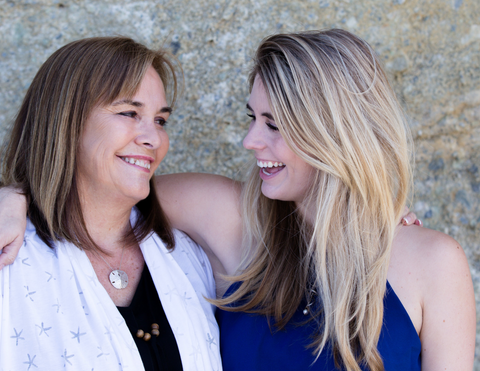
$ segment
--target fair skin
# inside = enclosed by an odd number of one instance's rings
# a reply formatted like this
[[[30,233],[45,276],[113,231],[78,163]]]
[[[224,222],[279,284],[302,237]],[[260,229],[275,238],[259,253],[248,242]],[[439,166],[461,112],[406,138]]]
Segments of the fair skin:
[[[400,228],[394,242],[387,278],[406,310],[421,340],[422,346],[422,370],[468,370],[472,368],[475,343],[475,307],[472,282],[468,265],[464,252],[458,243],[447,235],[431,230],[414,226],[409,228]],[[300,210],[308,220],[313,218],[311,209],[304,205],[302,196],[306,191],[312,169],[301,158],[294,154],[276,128],[265,90],[260,80],[256,77],[248,105],[253,114],[252,122],[248,134],[244,140],[244,146],[248,149],[253,150],[257,159],[278,160],[286,164],[285,168],[273,176],[263,177],[262,193],[269,198],[295,201]]]
[[[466,257],[458,242],[443,233],[414,226],[401,229],[394,241],[387,278],[406,310],[419,335],[422,346],[422,370],[472,370],[474,358],[476,325],[476,316],[472,282]]]
[[[254,83],[252,91],[247,105],[248,115],[251,119],[249,130],[243,141],[244,148],[254,151],[257,162],[260,168],[259,175],[262,180],[262,192],[267,198],[296,202],[298,207],[302,202],[303,198],[310,184],[309,179],[313,172],[313,168],[293,152],[286,143],[275,124],[261,81],[257,76]]]
[[[475,341],[475,310],[472,283],[467,262],[463,251],[456,241],[441,233],[414,226],[410,228],[400,228],[392,249],[392,255],[388,272],[388,280],[403,304],[422,342],[422,370],[472,370]],[[216,277],[220,274],[234,274],[240,261],[242,229],[239,201],[240,185],[223,177],[205,174],[176,174],[156,177],[155,182],[160,201],[173,226],[184,231],[204,248],[211,261]],[[248,105],[249,114],[253,116],[249,131],[244,141],[245,147],[253,151],[260,162],[281,162],[285,167],[277,165],[277,170],[258,170],[264,174],[262,191],[267,197],[296,201],[307,220],[311,217],[307,208],[301,205],[311,169],[300,158],[293,153],[278,131],[271,128],[276,126],[263,85],[255,83]],[[18,201],[13,196],[2,202],[0,221],[4,216],[8,205]],[[0,222],[0,237],[5,238],[5,227]],[[14,215],[15,220],[20,220],[19,215]]]
[[[475,343],[475,307],[472,282],[468,265],[464,252],[456,241],[444,234],[434,231],[414,226],[409,228],[400,228],[394,242],[387,278],[406,310],[422,342],[422,370],[468,370],[472,368]],[[249,102],[249,106],[254,116],[248,134],[244,140],[244,146],[248,149],[253,150],[257,159],[279,160],[286,164],[285,168],[273,176],[263,177],[262,193],[269,198],[295,201],[307,219],[312,219],[311,210],[303,206],[302,198],[310,179],[309,165],[292,152],[278,131],[270,109],[266,92],[258,77],[254,83]]]
[[[77,178],[79,195],[83,214],[88,231],[93,240],[105,253],[102,260],[100,254],[90,250],[86,252],[90,260],[99,280],[117,306],[128,306],[132,300],[139,282],[144,265],[144,259],[138,245],[126,249],[121,240],[130,227],[130,219],[131,208],[141,200],[147,197],[150,191],[149,182],[156,169],[168,151],[169,141],[164,125],[171,111],[167,104],[162,82],[156,71],[151,66],[147,71],[136,94],[130,99],[117,99],[111,104],[94,108],[87,119],[78,152]],[[121,261],[121,269],[128,274],[129,282],[126,288],[119,290],[113,287],[108,278],[111,269],[103,260],[104,259],[114,268],[118,268]],[[125,248],[124,255],[122,261],[122,252]]]

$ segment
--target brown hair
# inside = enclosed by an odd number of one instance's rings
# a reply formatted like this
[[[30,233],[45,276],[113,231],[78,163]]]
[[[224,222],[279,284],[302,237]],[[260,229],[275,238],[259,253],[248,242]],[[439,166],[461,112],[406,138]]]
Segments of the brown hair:
[[[219,302],[225,310],[248,311],[274,316],[278,327],[283,329],[304,300],[317,302],[309,308],[320,309],[312,315],[319,321],[312,345],[318,357],[328,342],[332,343],[336,364],[350,370],[360,371],[360,364],[366,364],[371,371],[383,370],[383,363],[377,347],[383,320],[383,303],[391,248],[397,222],[401,216],[411,187],[410,150],[410,134],[404,115],[378,58],[367,42],[344,30],[332,29],[320,31],[273,35],[264,39],[257,50],[250,79],[251,88],[256,77],[260,79],[266,91],[275,121],[283,138],[292,150],[315,169],[314,179],[302,205],[314,210],[313,224],[304,220],[295,203],[269,199],[262,194],[258,168],[253,168],[243,188],[243,213],[247,254],[242,265],[243,271],[235,279],[244,282],[233,295]],[[241,305],[233,308],[225,306],[240,300]]]
[[[4,160],[2,166],[2,185],[13,185],[21,189],[29,200],[28,215],[42,240],[51,247],[54,240],[65,239],[83,249],[100,249],[91,238],[86,228],[81,208],[75,175],[77,150],[86,120],[94,107],[111,103],[120,96],[131,97],[135,94],[147,70],[151,65],[158,72],[173,107],[177,94],[177,82],[174,63],[163,50],[153,51],[129,38],[123,37],[97,37],[75,41],[64,46],[51,55],[38,71],[27,92],[15,121],[9,141],[4,150]],[[128,244],[143,240],[152,230],[159,235],[169,248],[174,248],[174,238],[167,219],[158,203],[152,178],[150,182],[150,195],[136,205],[141,214],[131,232],[125,237]]]

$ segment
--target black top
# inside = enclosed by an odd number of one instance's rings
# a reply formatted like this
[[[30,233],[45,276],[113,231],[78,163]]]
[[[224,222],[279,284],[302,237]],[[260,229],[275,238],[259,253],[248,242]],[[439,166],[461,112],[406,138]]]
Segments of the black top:
[[[182,370],[181,359],[175,338],[168,321],[147,266],[145,264],[141,278],[132,301],[129,307],[117,307],[131,332],[141,356],[145,371]],[[158,323],[160,334],[157,338],[154,334],[148,342],[143,339],[136,336],[138,330],[141,329],[146,333],[152,333],[152,323]]]

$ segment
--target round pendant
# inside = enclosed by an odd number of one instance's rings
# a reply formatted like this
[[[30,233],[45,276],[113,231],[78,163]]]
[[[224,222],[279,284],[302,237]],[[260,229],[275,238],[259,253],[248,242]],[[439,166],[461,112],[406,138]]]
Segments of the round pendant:
[[[109,276],[109,279],[112,285],[117,289],[123,289],[127,287],[128,283],[128,276],[125,271],[119,270],[117,269],[112,271]]]

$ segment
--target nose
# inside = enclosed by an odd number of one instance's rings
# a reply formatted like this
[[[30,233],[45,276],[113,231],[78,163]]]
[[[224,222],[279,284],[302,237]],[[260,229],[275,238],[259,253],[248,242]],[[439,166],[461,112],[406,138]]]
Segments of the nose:
[[[253,121],[250,125],[248,132],[243,141],[243,144],[244,148],[251,150],[257,150],[265,148],[265,143],[262,136],[262,132],[260,127],[257,123]]]
[[[140,125],[139,132],[136,138],[136,143],[139,145],[144,146],[150,149],[154,150],[159,148],[162,144],[162,132],[164,129],[159,127],[157,123],[151,122],[141,122]]]

